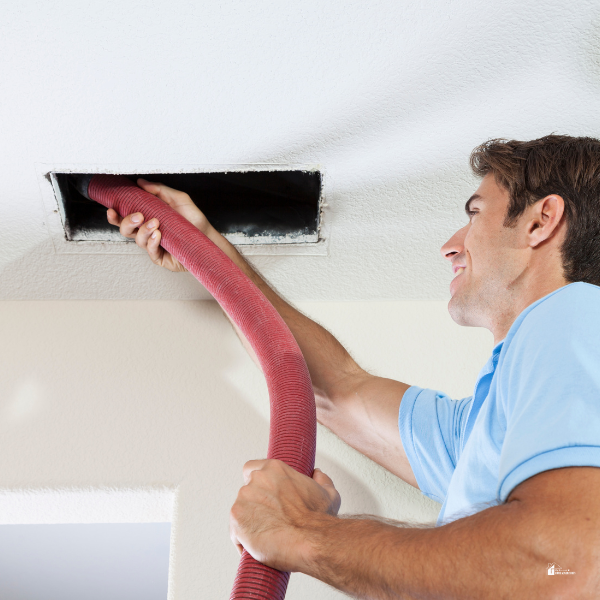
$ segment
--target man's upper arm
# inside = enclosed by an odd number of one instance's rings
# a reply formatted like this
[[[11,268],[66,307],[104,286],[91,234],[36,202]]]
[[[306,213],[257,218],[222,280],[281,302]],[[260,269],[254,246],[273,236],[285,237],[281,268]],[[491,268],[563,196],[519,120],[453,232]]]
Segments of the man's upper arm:
[[[347,443],[408,483],[418,488],[417,483],[403,448],[398,429],[398,412],[403,395],[410,386],[395,380],[374,376],[363,371],[359,374],[345,379],[344,383],[337,386],[338,393],[328,406],[317,413],[320,422],[329,428]]]
[[[398,425],[403,446],[419,487],[424,494],[440,503],[444,501],[450,481],[461,453],[462,436],[472,402],[472,396],[459,400],[454,400],[439,391],[412,386],[405,393],[399,410]]]
[[[327,415],[321,414],[320,421],[350,445],[407,482],[423,491],[427,495],[441,502],[458,458],[461,432],[464,428],[471,398],[455,401],[439,392],[423,389],[390,379],[374,376],[364,372],[347,383],[333,403]]]

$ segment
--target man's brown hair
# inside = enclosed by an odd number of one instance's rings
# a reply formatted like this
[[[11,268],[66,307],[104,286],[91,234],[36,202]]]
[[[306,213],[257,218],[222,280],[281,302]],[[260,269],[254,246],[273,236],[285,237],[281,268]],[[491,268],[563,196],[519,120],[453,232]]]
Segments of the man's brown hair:
[[[564,199],[565,209],[563,217],[567,219],[567,230],[561,252],[565,279],[570,282],[583,281],[600,286],[600,140],[588,137],[575,137],[559,135],[550,135],[531,141],[521,141],[501,139],[492,139],[474,149],[470,158],[471,167],[476,175],[483,177],[489,173],[493,174],[498,184],[509,192],[509,205],[503,225],[507,227],[514,227],[526,208],[550,194],[560,195]]]

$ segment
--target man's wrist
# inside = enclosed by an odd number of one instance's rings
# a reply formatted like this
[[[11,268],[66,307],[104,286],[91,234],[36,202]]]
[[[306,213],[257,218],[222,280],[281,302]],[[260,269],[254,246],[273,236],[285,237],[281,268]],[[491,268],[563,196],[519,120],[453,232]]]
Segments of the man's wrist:
[[[302,529],[302,540],[299,555],[299,562],[298,566],[295,570],[310,576],[316,576],[321,560],[326,553],[327,543],[334,536],[338,523],[342,520],[337,517],[327,514],[316,514]]]
[[[199,223],[197,222],[193,224],[211,241],[218,247],[227,254],[228,254],[229,247],[233,248],[233,247],[222,234],[217,231],[207,220],[205,220]]]
[[[200,219],[192,221],[192,224],[198,229],[205,235],[210,238],[212,236],[216,233],[219,235],[209,221],[202,215]]]

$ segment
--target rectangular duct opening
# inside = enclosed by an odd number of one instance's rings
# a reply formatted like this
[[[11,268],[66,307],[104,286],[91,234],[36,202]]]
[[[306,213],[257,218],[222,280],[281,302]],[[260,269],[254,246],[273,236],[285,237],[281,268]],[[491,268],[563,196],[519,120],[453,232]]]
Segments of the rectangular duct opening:
[[[320,171],[306,170],[274,170],[264,171],[181,173],[148,173],[123,174],[135,183],[138,177],[155,182],[159,182],[187,193],[216,229],[232,243],[238,245],[274,244],[291,243],[311,244],[319,241],[322,177]],[[83,197],[73,186],[74,177],[85,173],[51,172],[51,178],[58,202],[66,240],[74,242],[134,242],[120,235],[118,228],[108,223],[104,207]]]

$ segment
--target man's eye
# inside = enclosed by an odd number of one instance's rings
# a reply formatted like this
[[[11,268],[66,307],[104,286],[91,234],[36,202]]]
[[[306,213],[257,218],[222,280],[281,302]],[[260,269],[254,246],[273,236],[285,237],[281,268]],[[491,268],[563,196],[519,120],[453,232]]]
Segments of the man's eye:
[[[468,212],[469,216],[470,217],[471,217],[476,214],[477,214],[478,211],[469,210]]]

